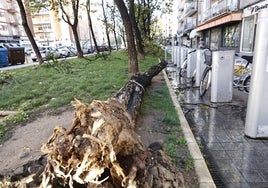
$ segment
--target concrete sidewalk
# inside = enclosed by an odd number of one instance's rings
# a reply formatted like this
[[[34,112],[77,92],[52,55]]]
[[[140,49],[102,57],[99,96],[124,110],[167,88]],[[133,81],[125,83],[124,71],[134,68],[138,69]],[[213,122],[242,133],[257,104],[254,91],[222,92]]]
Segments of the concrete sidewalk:
[[[245,121],[247,106],[247,94],[241,92],[235,89],[233,91],[233,100],[229,103],[211,103],[209,93],[205,95],[203,99],[199,99],[199,93],[198,88],[194,88],[186,85],[178,84],[176,76],[176,67],[168,67],[166,70],[174,95],[176,92],[177,99],[197,142],[207,165],[216,187],[237,188],[261,188],[268,187],[268,139],[253,139],[245,137],[244,132]]]
[[[0,71],[15,69],[22,68],[30,66],[38,65],[38,62],[32,62],[31,58],[29,57],[31,56],[25,56],[25,63],[23,64],[11,65],[3,67],[0,67]]]

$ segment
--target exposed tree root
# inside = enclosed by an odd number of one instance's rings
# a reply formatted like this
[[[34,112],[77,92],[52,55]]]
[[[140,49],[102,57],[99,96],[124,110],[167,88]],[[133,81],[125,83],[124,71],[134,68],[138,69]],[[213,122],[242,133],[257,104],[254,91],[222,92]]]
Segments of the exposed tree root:
[[[162,61],[158,65],[153,67],[146,73],[133,76],[129,82],[113,97],[107,101],[101,101],[95,100],[90,104],[85,104],[75,99],[72,104],[75,108],[75,117],[68,131],[61,127],[56,127],[48,142],[42,146],[42,151],[46,154],[47,160],[46,166],[42,173],[42,180],[40,186],[44,188],[51,187],[117,187],[126,187],[130,188],[139,187],[183,187],[183,177],[173,164],[170,159],[163,151],[157,144],[149,148],[145,147],[134,130],[135,126],[135,120],[141,104],[144,88],[150,84],[152,77],[156,75],[166,66],[166,62]],[[28,178],[27,182],[35,180],[32,178]]]

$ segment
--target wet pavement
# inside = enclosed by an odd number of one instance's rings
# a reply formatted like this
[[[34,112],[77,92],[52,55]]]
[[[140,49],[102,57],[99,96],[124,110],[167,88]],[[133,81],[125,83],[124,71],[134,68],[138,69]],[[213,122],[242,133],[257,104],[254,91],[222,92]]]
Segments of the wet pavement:
[[[231,102],[227,103],[210,103],[210,90],[201,100],[199,97],[199,93],[198,88],[192,87],[189,80],[185,85],[185,80],[180,82],[178,80],[176,72],[177,68],[169,65],[166,70],[167,74],[177,96],[179,103],[200,147],[200,149],[206,161],[209,170],[217,187],[236,188],[261,188],[268,187],[268,139],[254,139],[246,137],[244,133],[247,107],[247,101],[248,95],[236,89],[233,90],[233,98]]]

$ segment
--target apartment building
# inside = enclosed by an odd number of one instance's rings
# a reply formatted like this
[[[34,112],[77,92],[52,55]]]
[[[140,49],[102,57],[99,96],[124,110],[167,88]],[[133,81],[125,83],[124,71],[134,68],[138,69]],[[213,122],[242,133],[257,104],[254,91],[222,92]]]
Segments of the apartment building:
[[[43,9],[39,12],[33,14],[27,13],[28,24],[33,34],[38,45],[42,45],[46,46],[48,45],[52,46],[61,45],[69,45],[74,44],[74,40],[73,36],[72,31],[69,25],[62,20],[60,15],[53,11],[47,9]],[[23,27],[21,23],[21,17],[19,8],[15,0],[0,0],[0,43],[21,43],[24,45],[30,46],[29,42]],[[80,35],[82,36],[83,40],[89,39],[88,25],[86,22],[87,20],[85,16],[79,16],[79,26],[78,30]],[[86,15],[84,12],[80,14]]]
[[[0,0],[0,43],[10,42],[14,41],[19,42],[20,36],[22,36],[24,32],[24,31],[21,24],[20,13],[16,1],[4,0]]]
[[[254,47],[255,32],[257,21],[256,23],[258,13],[261,9],[268,8],[268,0],[242,0],[244,1],[236,0],[179,0],[180,4],[178,22],[181,23],[178,29],[178,35],[180,38],[181,43],[185,44],[190,41],[192,47],[198,47],[198,43],[202,37],[203,38],[206,46],[214,50],[234,49],[238,52],[252,54]]]
[[[190,32],[197,27],[198,9],[198,3],[197,1],[181,0],[179,2],[179,7],[178,9],[179,13],[178,20],[179,24],[178,31],[178,37],[180,38],[179,42],[186,45],[190,45],[188,44],[187,44]],[[196,46],[196,41],[194,37],[192,40],[192,45],[195,46]]]

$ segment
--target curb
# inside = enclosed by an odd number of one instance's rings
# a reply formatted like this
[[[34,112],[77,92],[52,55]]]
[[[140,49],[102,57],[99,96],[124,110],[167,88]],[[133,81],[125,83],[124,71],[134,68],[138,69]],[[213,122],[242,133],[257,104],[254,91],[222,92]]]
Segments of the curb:
[[[180,121],[183,132],[184,135],[187,142],[187,145],[190,153],[193,158],[194,162],[195,171],[198,177],[199,187],[202,188],[216,188],[216,186],[210,173],[207,166],[202,154],[197,143],[188,123],[188,122],[185,117],[180,105],[177,99],[174,91],[172,88],[166,73],[165,69],[161,72],[163,72],[165,80],[167,86],[178,116]]]

